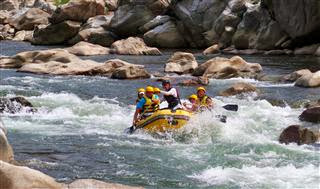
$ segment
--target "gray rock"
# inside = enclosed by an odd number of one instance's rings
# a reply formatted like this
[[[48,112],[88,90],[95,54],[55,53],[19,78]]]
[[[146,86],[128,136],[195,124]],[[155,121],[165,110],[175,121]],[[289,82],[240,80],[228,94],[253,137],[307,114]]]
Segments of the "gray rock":
[[[66,42],[77,34],[80,28],[81,23],[72,21],[65,21],[58,24],[51,24],[44,28],[39,28],[41,29],[36,28],[33,35],[33,39],[32,44],[46,45],[61,44]]]
[[[278,47],[275,45],[282,45],[278,42],[283,39],[286,35],[282,30],[277,22],[273,21],[269,15],[268,10],[261,8],[260,4],[256,5],[248,8],[248,10],[244,13],[243,18],[239,25],[238,24],[237,30],[232,38],[232,42],[237,49],[250,49],[248,48],[263,50],[272,50]]]
[[[314,45],[305,46],[300,48],[296,48],[294,51],[294,54],[297,55],[313,55],[315,54],[317,50],[320,46],[319,44],[312,44]]]
[[[2,0],[0,3],[0,10],[5,10],[9,11],[13,10],[18,9],[20,4],[18,0]]]
[[[178,30],[174,22],[173,21],[169,21],[165,23],[161,25],[160,25],[144,34],[143,38],[145,42],[148,46],[153,46],[165,48],[179,48],[186,47],[187,45],[183,36]]]
[[[160,25],[162,25],[167,22],[171,20],[170,16],[164,15],[161,15],[157,16],[153,19],[144,25],[139,28],[140,32],[143,33],[147,32],[147,31],[151,30]]]
[[[36,27],[35,26],[43,24],[46,25],[48,24],[48,19],[50,15],[46,12],[40,9],[36,8],[33,8],[26,10],[24,13],[18,16],[13,18],[14,19],[9,19],[9,23],[18,30],[32,30]]]
[[[263,0],[263,5],[267,7],[274,18],[279,24],[282,29],[288,33],[291,38],[300,40],[303,44],[305,40],[315,41],[320,39],[319,33],[320,31],[320,0],[303,0],[305,1],[297,0]]]

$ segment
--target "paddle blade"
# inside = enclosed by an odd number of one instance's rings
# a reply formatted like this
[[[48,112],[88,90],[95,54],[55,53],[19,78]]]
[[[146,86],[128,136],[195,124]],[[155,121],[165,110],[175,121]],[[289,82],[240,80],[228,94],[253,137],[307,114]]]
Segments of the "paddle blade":
[[[231,111],[238,111],[238,105],[234,104],[229,104],[222,107],[225,109]]]
[[[133,126],[130,127],[125,129],[124,132],[126,134],[133,134],[135,130],[135,127]]]

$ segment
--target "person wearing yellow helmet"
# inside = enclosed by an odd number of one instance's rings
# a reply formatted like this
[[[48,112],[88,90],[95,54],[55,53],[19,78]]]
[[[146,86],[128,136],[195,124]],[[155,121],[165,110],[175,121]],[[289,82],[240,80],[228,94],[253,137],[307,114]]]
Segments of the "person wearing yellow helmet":
[[[185,111],[186,110],[192,112],[196,112],[198,109],[198,105],[197,101],[198,99],[197,95],[193,94],[191,95],[190,95],[188,99],[189,101],[190,102],[185,102],[183,103]]]
[[[200,108],[200,110],[208,109],[212,109],[213,107],[213,103],[212,99],[208,96],[206,94],[206,89],[203,87],[198,87],[197,90],[197,102]]]
[[[137,104],[136,107],[136,109],[133,120],[133,125],[140,119],[144,119],[152,114],[159,109],[158,103],[159,105],[159,99],[154,95],[154,91],[153,87],[149,86],[147,88],[146,86],[145,94]]]
[[[137,91],[138,93],[136,101],[136,104],[142,99],[145,94],[145,89],[143,88],[139,88]]]

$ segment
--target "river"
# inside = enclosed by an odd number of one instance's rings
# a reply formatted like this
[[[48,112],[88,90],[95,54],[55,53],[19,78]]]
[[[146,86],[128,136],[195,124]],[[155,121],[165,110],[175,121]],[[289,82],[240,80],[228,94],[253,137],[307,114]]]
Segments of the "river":
[[[0,69],[0,96],[24,96],[40,110],[34,114],[23,112],[14,115],[6,114],[1,117],[9,132],[8,138],[15,151],[15,159],[28,166],[37,169],[63,182],[68,182],[80,178],[93,178],[105,181],[149,188],[319,188],[320,176],[320,156],[319,145],[305,145],[299,146],[295,144],[285,145],[279,144],[277,140],[282,130],[292,124],[303,124],[297,119],[304,108],[292,108],[288,105],[311,100],[320,99],[320,88],[310,89],[296,87],[292,84],[283,84],[244,79],[211,80],[207,90],[212,97],[233,83],[243,81],[255,84],[261,92],[261,95],[251,94],[239,99],[232,97],[215,97],[216,106],[231,103],[239,104],[239,112],[229,112],[218,107],[212,112],[204,112],[192,119],[184,129],[177,133],[169,134],[164,137],[157,137],[141,132],[131,135],[122,133],[132,122],[136,89],[148,85],[161,86],[154,79],[136,80],[114,80],[103,77],[65,76],[54,76],[19,73],[14,70]],[[320,70],[320,58],[313,57],[267,56],[242,56],[245,60],[262,64],[265,73],[270,75],[287,74],[299,69],[308,68],[313,71]],[[163,72],[164,64],[173,52],[165,50],[162,56],[125,56],[113,55],[86,57],[100,62],[113,58],[117,58],[131,62],[145,65],[147,70],[154,72]],[[53,48],[34,46],[27,43],[2,41],[0,54],[10,56],[22,51]],[[179,87],[184,98],[195,91],[194,87]],[[214,56],[203,56],[200,52],[193,50],[199,64]],[[214,119],[216,114],[228,115],[227,123],[221,123]],[[283,101],[282,106],[273,106],[265,99]],[[320,124],[309,124],[309,127],[319,128]]]

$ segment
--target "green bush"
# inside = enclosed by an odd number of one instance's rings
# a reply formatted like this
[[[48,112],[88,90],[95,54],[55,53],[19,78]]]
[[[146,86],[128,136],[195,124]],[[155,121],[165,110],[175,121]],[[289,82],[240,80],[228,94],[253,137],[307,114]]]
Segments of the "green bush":
[[[68,0],[55,0],[55,5],[58,5],[56,6],[61,5],[68,3],[70,1]]]

